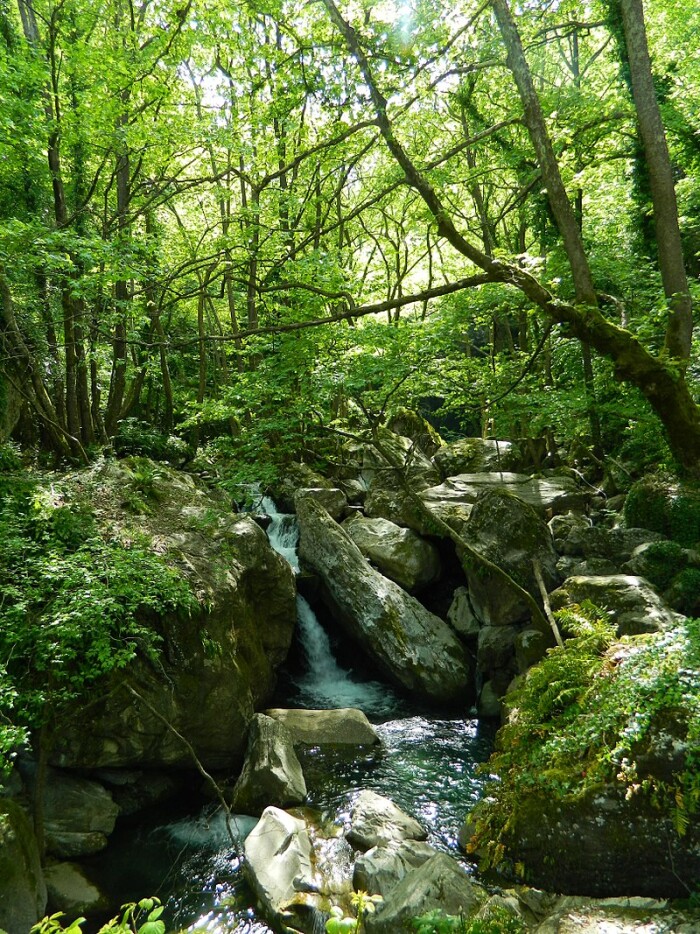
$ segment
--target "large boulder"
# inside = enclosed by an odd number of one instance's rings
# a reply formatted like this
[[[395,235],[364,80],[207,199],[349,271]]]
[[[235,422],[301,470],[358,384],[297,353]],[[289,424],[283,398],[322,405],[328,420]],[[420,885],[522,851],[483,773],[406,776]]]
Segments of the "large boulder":
[[[439,853],[408,874],[389,892],[385,900],[376,913],[366,917],[366,927],[369,934],[395,934],[406,929],[411,920],[434,910],[440,910],[447,914],[457,916],[468,916],[475,913],[488,897],[486,890],[472,880],[453,858],[443,853]]]
[[[362,711],[354,708],[346,708],[315,710],[305,709],[273,708],[265,711],[267,716],[276,720],[285,726],[291,736],[293,743],[314,746],[375,745],[380,743],[380,738]]]
[[[349,842],[358,849],[366,851],[378,846],[396,845],[404,841],[424,841],[427,837],[427,833],[418,821],[408,815],[390,800],[370,790],[366,789],[360,792],[353,806],[350,816],[350,823],[346,835]]]
[[[585,506],[587,498],[572,478],[564,476],[541,478],[534,478],[524,474],[505,472],[493,472],[489,473],[467,473],[449,477],[444,483],[423,490],[421,497],[430,506],[435,503],[448,503],[468,506],[475,503],[480,494],[492,490],[500,490],[512,493],[532,507],[542,516],[550,517],[554,514],[566,512],[571,509],[582,510]]]
[[[530,795],[513,810],[505,840],[509,854],[525,867],[527,883],[560,892],[598,896],[638,895],[657,897],[686,897],[700,875],[700,827],[693,821],[682,838],[675,830],[670,817],[664,817],[641,790],[631,796],[626,795],[625,789],[605,786],[590,789],[584,794],[563,799],[548,795]]]
[[[126,540],[138,535],[188,578],[199,605],[190,616],[151,614],[143,620],[161,635],[162,646],[157,663],[136,657],[127,671],[114,674],[88,709],[59,725],[53,755],[54,764],[80,768],[192,766],[191,753],[177,733],[189,741],[206,768],[231,768],[240,764],[252,713],[270,699],[276,682],[276,669],[287,656],[296,620],[294,575],[289,565],[270,547],[264,532],[249,516],[231,514],[229,504],[199,488],[192,478],[159,465],[151,465],[150,493],[154,507],[136,517],[129,510],[124,494],[135,482],[134,464],[109,462],[80,477],[83,490],[97,506],[98,520],[113,536]]]
[[[564,556],[591,559],[604,559],[615,562],[619,568],[633,553],[640,545],[662,539],[660,534],[646,529],[617,527],[610,529],[599,526],[594,526],[584,521],[573,524],[566,530],[561,526],[556,527],[560,533],[556,539],[557,550]]]
[[[293,513],[295,497],[299,492],[310,496],[320,502],[335,519],[340,519],[347,508],[347,497],[343,490],[337,487],[306,464],[296,463],[288,466],[282,479],[275,490],[275,502],[282,513]]]
[[[358,856],[355,861],[353,875],[353,886],[355,890],[385,896],[410,872],[435,855],[435,849],[425,842],[414,840],[403,840],[387,845],[374,847]]]
[[[104,849],[114,828],[119,809],[110,792],[99,782],[49,768],[43,788],[43,818],[47,853],[62,859],[92,854]],[[36,770],[32,763],[25,763],[21,769],[32,798],[37,796]]]
[[[517,462],[517,455],[512,443],[506,440],[477,438],[464,438],[445,444],[434,453],[433,460],[444,479],[462,474],[502,471],[511,471]]]
[[[441,569],[438,551],[432,543],[427,542],[410,529],[403,528],[386,519],[357,516],[343,522],[343,527],[363,554],[387,577],[394,581],[409,592],[417,592],[439,578]]]
[[[397,585],[370,567],[357,546],[318,503],[308,498],[297,500],[297,513],[300,524],[300,557],[317,572],[323,584],[324,596],[338,620],[391,680],[418,696],[429,700],[467,705],[471,702],[472,682],[470,660],[464,648],[446,623],[432,614]]]
[[[8,934],[25,934],[45,913],[47,901],[47,890],[42,872],[38,848],[29,818],[18,804],[10,799],[0,798],[0,929]]]
[[[589,601],[609,614],[611,622],[616,626],[618,635],[633,635],[657,631],[673,627],[682,617],[667,607],[648,582],[642,578],[630,575],[613,575],[609,576],[573,576],[564,581],[563,585],[550,595],[551,607],[556,610]]]
[[[469,544],[483,556],[509,574],[518,585],[539,599],[539,590],[533,563],[537,560],[547,591],[558,584],[557,559],[550,531],[535,510],[520,498],[502,490],[494,490],[481,495],[474,506],[469,520],[465,537]],[[509,625],[526,619],[530,614],[530,609],[524,599],[511,587],[507,587],[499,575],[465,557],[463,563],[468,581],[470,602],[478,619],[486,625]]]
[[[646,477],[633,485],[625,501],[623,513],[625,524],[629,527],[641,527],[657,532],[663,537],[674,541],[685,547],[692,548],[700,544],[700,483],[681,482],[673,478],[657,477]]]
[[[323,929],[323,918],[333,904],[343,904],[348,907],[351,888],[351,864],[349,847],[336,828],[331,829],[316,825],[309,820],[269,806],[264,812],[259,822],[246,839],[244,847],[246,873],[266,915],[273,921],[276,930],[307,932],[313,934]]]
[[[416,447],[427,457],[432,457],[441,447],[444,443],[436,429],[421,415],[414,411],[401,407],[393,411],[387,423],[386,427],[395,434],[408,438],[415,443]]]
[[[246,758],[243,770],[233,790],[232,805],[234,811],[247,814],[261,814],[265,807],[272,805],[282,807],[302,803],[308,794],[301,766],[293,748],[292,735],[282,723],[262,714],[256,714],[251,724]]]
[[[393,462],[400,465],[399,472],[413,490],[422,490],[439,482],[440,476],[432,461],[422,452],[418,444],[410,438],[402,437],[385,428],[380,428],[377,433],[377,440],[380,446],[385,449]],[[397,470],[379,451],[375,445],[368,443],[363,451],[362,475],[370,490],[379,489],[392,489],[397,487]]]

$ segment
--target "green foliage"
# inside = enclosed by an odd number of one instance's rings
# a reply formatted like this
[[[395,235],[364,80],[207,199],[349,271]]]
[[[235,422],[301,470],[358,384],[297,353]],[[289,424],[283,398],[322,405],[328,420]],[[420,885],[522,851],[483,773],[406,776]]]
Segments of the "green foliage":
[[[137,455],[173,464],[179,464],[191,457],[192,452],[187,443],[181,438],[173,434],[167,434],[148,424],[135,418],[128,418],[121,421],[116,435],[113,440],[115,452],[122,457]]]
[[[9,473],[21,469],[22,464],[19,446],[11,441],[0,443],[0,473]]]
[[[664,477],[647,477],[634,484],[626,499],[623,513],[625,522],[628,527],[640,527],[661,533],[665,537],[685,547],[693,547],[700,542],[700,487],[696,484],[686,483],[682,484],[672,478]]]
[[[497,864],[506,854],[509,823],[530,797],[575,798],[606,783],[618,787],[627,795],[642,793],[669,816],[680,834],[700,805],[700,684],[696,676],[700,663],[700,620],[688,620],[669,632],[617,639],[605,615],[588,603],[558,613],[562,628],[572,634],[563,647],[551,649],[544,660],[530,670],[524,683],[509,699],[513,714],[499,735],[498,748],[484,770],[499,777],[489,788],[489,796],[476,807],[476,834],[470,849],[486,851],[486,864]],[[671,778],[662,780],[637,764],[653,745],[655,732],[671,724],[686,748],[684,763]]]
[[[359,934],[364,916],[375,912],[378,906],[384,900],[380,894],[370,895],[362,890],[352,893],[351,902],[356,912],[356,917],[345,915],[341,907],[335,906],[330,911],[331,916],[326,922],[325,929],[328,934]]]
[[[499,906],[488,911],[486,916],[482,918],[468,918],[448,915],[439,910],[433,911],[413,921],[412,930],[417,934],[524,934],[526,929],[523,921]]]
[[[125,668],[138,650],[153,656],[160,640],[147,618],[164,610],[188,612],[194,601],[187,582],[152,552],[135,542],[127,546],[100,534],[92,512],[85,503],[65,501],[55,488],[17,477],[14,492],[5,494],[0,502],[0,537],[4,543],[0,559],[0,663],[5,667],[0,679],[0,722],[11,726],[1,743],[6,758],[9,746],[25,737],[24,730],[35,728],[55,715],[59,709],[85,695],[92,685],[112,671]]]
[[[165,934],[166,926],[161,917],[164,909],[158,897],[142,898],[138,903],[129,903],[122,906],[121,913],[100,927],[98,934]],[[81,917],[65,925],[63,921],[64,913],[59,912],[43,919],[31,928],[31,934],[83,934],[82,927],[86,919]]]

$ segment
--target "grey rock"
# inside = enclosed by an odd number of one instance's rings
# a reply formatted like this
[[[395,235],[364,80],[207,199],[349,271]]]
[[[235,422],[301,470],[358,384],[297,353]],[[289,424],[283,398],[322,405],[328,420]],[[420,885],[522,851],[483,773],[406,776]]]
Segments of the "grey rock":
[[[564,555],[589,559],[595,558],[606,559],[619,567],[630,558],[634,550],[641,544],[659,540],[663,537],[658,533],[644,529],[615,527],[611,529],[587,524],[580,524],[571,527],[566,537],[558,540],[558,550]]]
[[[550,595],[550,601],[554,611],[587,600],[607,611],[619,635],[633,635],[657,631],[674,626],[682,617],[668,608],[645,579],[629,575],[595,576],[575,576],[567,579],[562,586]]]
[[[393,412],[386,425],[389,430],[400,436],[408,438],[413,442],[423,454],[430,458],[442,447],[444,443],[438,432],[425,418],[415,411],[404,408],[399,408]]]
[[[293,925],[296,930],[312,930],[309,923],[314,917],[320,901],[320,894],[313,864],[311,840],[304,821],[274,807],[267,807],[263,813],[259,822],[246,839],[244,846],[246,874],[266,913],[285,925]]]
[[[472,687],[470,660],[464,648],[446,623],[429,612],[396,584],[371,568],[355,544],[317,502],[307,498],[297,500],[297,513],[300,525],[300,557],[317,572],[323,584],[323,595],[338,621],[362,648],[393,681],[421,697],[439,701],[469,704]]]
[[[419,591],[439,578],[441,570],[439,555],[435,546],[423,539],[410,529],[403,528],[386,519],[357,516],[343,522],[343,527],[363,554],[387,577],[394,581],[409,592]]]
[[[495,686],[493,681],[489,680],[484,683],[479,695],[477,706],[477,711],[480,718],[501,719],[503,710],[502,696]]]
[[[547,591],[558,584],[557,559],[550,531],[535,510],[516,496],[499,489],[481,495],[474,506],[469,521],[465,538],[476,551],[506,572],[521,587],[539,599],[539,587],[536,581],[533,562],[538,562]],[[467,578],[471,604],[477,617],[486,625],[506,625],[525,620],[532,612],[524,599],[515,589],[506,585],[501,576],[479,565],[475,566],[469,556],[461,556]]]
[[[526,628],[516,635],[515,642],[515,659],[518,672],[523,673],[543,658],[548,648],[552,647],[555,643],[553,636],[534,628]]]
[[[441,910],[450,915],[470,915],[476,912],[488,897],[485,889],[473,881],[452,858],[443,853],[439,853],[407,875],[390,892],[377,912],[366,917],[366,926],[369,934],[397,934],[412,919],[433,910]]]
[[[51,912],[61,911],[72,917],[106,910],[110,907],[108,899],[87,877],[82,867],[70,862],[59,862],[48,865],[44,870]]]
[[[38,848],[29,819],[19,804],[8,798],[0,798],[0,929],[10,934],[26,934],[33,925],[44,916],[47,903],[47,892],[41,866]]]
[[[481,626],[480,622],[474,613],[469,597],[469,592],[467,587],[460,587],[455,590],[452,602],[448,611],[447,620],[458,635],[464,639],[472,639],[478,637]]]
[[[440,476],[432,461],[421,451],[419,446],[412,439],[400,436],[385,428],[380,428],[377,435],[378,441],[401,466],[401,474],[413,490],[422,490],[439,482]],[[390,465],[373,445],[368,443],[363,450],[362,476],[371,491],[376,488],[387,489],[395,489],[400,483],[396,470]]]
[[[484,626],[480,631],[478,639],[477,660],[477,669],[482,673],[490,673],[498,669],[507,669],[515,673],[515,641],[520,629],[514,626]]]
[[[510,440],[484,439],[476,437],[461,439],[445,444],[434,453],[433,460],[443,478],[453,477],[462,474],[503,471],[512,470],[518,459],[516,450]]]
[[[284,724],[291,736],[293,742],[312,746],[333,745],[374,745],[380,743],[380,738],[363,712],[354,708],[342,708],[327,710],[273,708],[265,711],[266,715]]]
[[[256,714],[251,722],[247,753],[244,766],[232,794],[232,807],[236,812],[259,815],[268,806],[284,807],[302,803],[306,797],[307,791],[302,769],[293,747],[292,736],[282,722],[262,714]]]
[[[475,503],[480,494],[493,490],[499,490],[511,493],[530,505],[542,516],[564,512],[571,509],[583,510],[587,499],[586,494],[582,493],[573,479],[568,477],[533,478],[525,474],[506,472],[494,472],[490,473],[467,473],[449,477],[444,483],[424,490],[420,495],[427,503],[438,502],[465,505],[470,505]]]
[[[427,833],[419,823],[400,809],[390,800],[370,790],[364,790],[359,793],[351,812],[349,829],[346,834],[348,841],[356,848],[366,851],[378,846],[386,846],[408,840],[424,841],[427,837]]]
[[[414,840],[404,840],[397,843],[384,846],[376,846],[358,856],[354,863],[353,886],[356,891],[364,891],[370,894],[378,894],[385,897],[411,870],[421,865],[433,856],[436,851],[427,843]]]

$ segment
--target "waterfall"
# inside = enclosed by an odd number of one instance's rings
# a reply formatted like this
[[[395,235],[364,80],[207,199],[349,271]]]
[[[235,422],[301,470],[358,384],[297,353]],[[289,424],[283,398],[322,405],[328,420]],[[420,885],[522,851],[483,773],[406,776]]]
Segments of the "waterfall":
[[[381,719],[393,715],[405,706],[388,686],[375,681],[365,681],[354,677],[352,671],[340,665],[333,653],[328,635],[304,596],[297,595],[298,638],[305,664],[304,671],[291,679],[297,691],[293,701],[299,706],[309,708],[326,708],[355,707],[364,711],[366,715]],[[267,533],[271,546],[287,560],[296,574],[300,571],[297,550],[299,534],[296,516],[279,513],[273,500],[266,496],[261,499],[261,509],[272,518]]]

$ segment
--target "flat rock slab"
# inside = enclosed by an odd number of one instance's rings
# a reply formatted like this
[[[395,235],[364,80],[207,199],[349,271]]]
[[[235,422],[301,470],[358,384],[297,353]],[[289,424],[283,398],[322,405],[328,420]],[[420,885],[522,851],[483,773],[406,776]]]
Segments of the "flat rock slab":
[[[70,862],[62,862],[48,865],[44,871],[44,875],[50,900],[54,910],[59,910],[72,915],[91,913],[108,910],[109,902],[105,895],[87,878],[80,866]]]
[[[283,724],[291,734],[293,742],[308,745],[375,745],[380,743],[380,738],[363,712],[355,708],[323,709],[319,710],[301,709],[273,708],[265,711],[265,715]]]
[[[482,492],[496,489],[511,492],[530,505],[542,514],[549,513],[553,514],[585,508],[586,495],[580,491],[574,480],[568,477],[533,478],[525,474],[506,472],[492,472],[488,473],[467,473],[448,478],[443,484],[426,489],[420,495],[431,508],[433,503],[447,503],[471,506]]]

